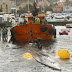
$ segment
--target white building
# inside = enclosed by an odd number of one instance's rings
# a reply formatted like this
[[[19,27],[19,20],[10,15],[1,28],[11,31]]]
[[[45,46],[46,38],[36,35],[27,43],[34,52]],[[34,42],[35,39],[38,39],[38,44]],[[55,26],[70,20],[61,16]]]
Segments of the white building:
[[[16,6],[16,2],[15,1],[11,1],[11,13],[16,14],[17,11]]]
[[[14,14],[17,12],[16,7],[17,6],[12,6],[11,9],[11,13],[15,13]]]
[[[66,2],[66,0],[58,0],[61,2]]]

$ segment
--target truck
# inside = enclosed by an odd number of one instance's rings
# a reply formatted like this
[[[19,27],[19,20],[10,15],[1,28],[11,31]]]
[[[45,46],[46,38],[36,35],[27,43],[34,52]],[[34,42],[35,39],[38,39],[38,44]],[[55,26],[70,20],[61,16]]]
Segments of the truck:
[[[8,14],[6,14],[0,13],[0,27],[11,27],[12,25],[12,23],[8,21]]]

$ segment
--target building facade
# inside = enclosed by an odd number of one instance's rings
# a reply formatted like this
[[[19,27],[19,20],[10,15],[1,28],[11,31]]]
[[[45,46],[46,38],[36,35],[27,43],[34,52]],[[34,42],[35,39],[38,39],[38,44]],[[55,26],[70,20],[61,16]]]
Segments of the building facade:
[[[58,0],[61,2],[66,2],[66,0]]]
[[[11,13],[11,1],[9,0],[0,0],[0,9],[2,9],[2,12],[9,13]]]
[[[53,8],[53,12],[57,13],[61,13],[59,12],[63,11],[63,9],[64,5],[58,5]]]

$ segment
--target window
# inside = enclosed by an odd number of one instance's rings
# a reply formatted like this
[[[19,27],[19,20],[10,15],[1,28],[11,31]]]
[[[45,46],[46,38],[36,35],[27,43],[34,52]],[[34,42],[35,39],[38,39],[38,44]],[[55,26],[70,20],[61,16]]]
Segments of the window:
[[[41,19],[44,19],[44,17],[41,17]]]
[[[12,13],[16,13],[16,9],[12,9],[11,11]]]
[[[3,0],[3,3],[5,3],[5,0]]]
[[[2,17],[0,17],[0,21],[2,21]]]
[[[33,17],[29,17],[29,20],[33,20]]]
[[[6,3],[6,8],[8,8],[8,5]]]
[[[2,9],[2,5],[1,3],[1,7]]]

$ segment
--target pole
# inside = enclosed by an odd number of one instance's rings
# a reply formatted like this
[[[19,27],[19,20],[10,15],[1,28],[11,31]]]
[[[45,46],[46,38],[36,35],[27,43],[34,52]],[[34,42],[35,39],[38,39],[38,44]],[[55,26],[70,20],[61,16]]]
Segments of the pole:
[[[28,14],[29,12],[29,0],[28,1]]]
[[[42,11],[43,11],[43,6],[42,6]],[[43,3],[43,0],[42,0],[42,3]],[[44,4],[43,4],[44,5]]]
[[[36,3],[36,0],[35,1]]]
[[[44,0],[42,0],[43,4],[42,8],[43,10],[42,11],[44,14]]]
[[[14,14],[17,14],[17,10],[16,8],[16,13]],[[16,0],[15,1],[15,7],[16,5]]]
[[[29,0],[28,1],[28,12],[29,10]]]

